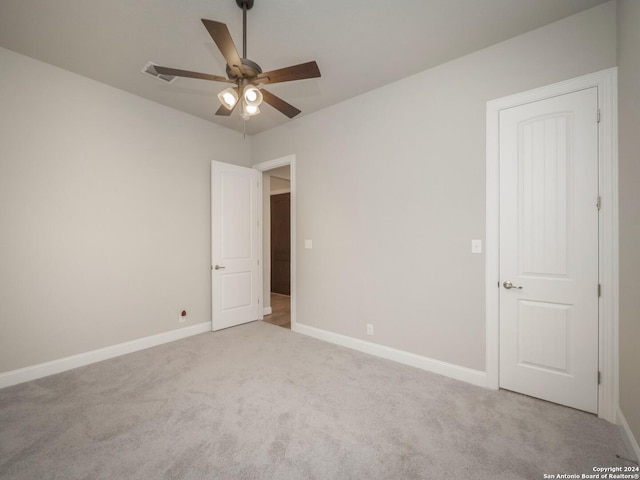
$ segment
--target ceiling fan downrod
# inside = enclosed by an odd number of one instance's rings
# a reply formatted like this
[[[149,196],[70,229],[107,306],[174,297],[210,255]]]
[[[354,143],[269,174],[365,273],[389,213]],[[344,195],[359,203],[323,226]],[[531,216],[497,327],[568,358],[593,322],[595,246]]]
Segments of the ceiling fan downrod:
[[[247,42],[246,38],[247,24],[247,10],[253,8],[254,0],[236,0],[236,4],[243,10],[243,58],[246,59],[247,57]]]

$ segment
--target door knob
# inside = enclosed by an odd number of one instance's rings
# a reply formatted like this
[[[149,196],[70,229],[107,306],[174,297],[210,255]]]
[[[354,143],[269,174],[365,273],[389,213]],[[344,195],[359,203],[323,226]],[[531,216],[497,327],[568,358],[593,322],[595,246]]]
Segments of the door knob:
[[[214,267],[215,270],[224,269],[226,268],[223,266],[221,266],[216,264]]]
[[[520,290],[524,287],[520,286],[516,286],[511,283],[512,282],[505,281],[503,284],[504,288],[507,289],[520,289]]]

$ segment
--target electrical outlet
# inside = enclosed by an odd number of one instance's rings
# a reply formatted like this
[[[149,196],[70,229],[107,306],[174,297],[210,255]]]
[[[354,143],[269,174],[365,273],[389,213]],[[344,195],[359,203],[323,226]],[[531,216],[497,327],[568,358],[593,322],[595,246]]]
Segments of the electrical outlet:
[[[179,318],[179,323],[183,323],[186,322],[187,318],[187,314],[186,310],[183,310],[180,315]]]
[[[374,326],[371,324],[369,322],[366,326],[366,331],[367,335],[369,335],[373,336],[374,334]]]

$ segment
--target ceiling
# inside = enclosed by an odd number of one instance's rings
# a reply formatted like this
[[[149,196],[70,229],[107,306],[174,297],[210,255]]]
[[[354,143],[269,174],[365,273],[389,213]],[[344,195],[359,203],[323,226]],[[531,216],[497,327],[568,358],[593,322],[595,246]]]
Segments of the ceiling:
[[[602,0],[256,0],[254,7],[248,11],[247,56],[267,71],[313,60],[317,61],[323,77],[271,85],[270,91],[302,110],[300,117],[429,68],[552,22],[607,1]],[[179,77],[171,85],[140,73],[149,60],[159,65],[225,76],[225,61],[199,19],[206,18],[226,23],[238,49],[242,54],[242,11],[233,0],[0,0],[0,46],[233,129],[243,132],[244,125],[237,112],[228,117],[214,116],[219,105],[216,95],[227,84]],[[246,132],[252,135],[291,121],[266,104],[261,114],[246,121]]]

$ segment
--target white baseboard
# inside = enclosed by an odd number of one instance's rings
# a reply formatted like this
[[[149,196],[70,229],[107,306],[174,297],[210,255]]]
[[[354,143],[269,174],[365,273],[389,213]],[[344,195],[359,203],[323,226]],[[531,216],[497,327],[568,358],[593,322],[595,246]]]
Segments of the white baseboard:
[[[628,449],[630,453],[635,454],[635,461],[640,461],[640,447],[623,414],[618,406],[617,414],[618,422],[623,432],[623,438]]]
[[[263,308],[263,315],[271,315],[272,313],[272,307],[271,306]]]
[[[51,375],[112,358],[195,335],[212,331],[211,321],[178,329],[91,351],[39,364],[6,372],[0,374],[0,388],[2,388]]]
[[[462,381],[483,387],[487,387],[487,377],[486,372],[479,371],[399,350],[327,331],[295,322],[292,326],[293,331],[325,341],[383,358]]]

